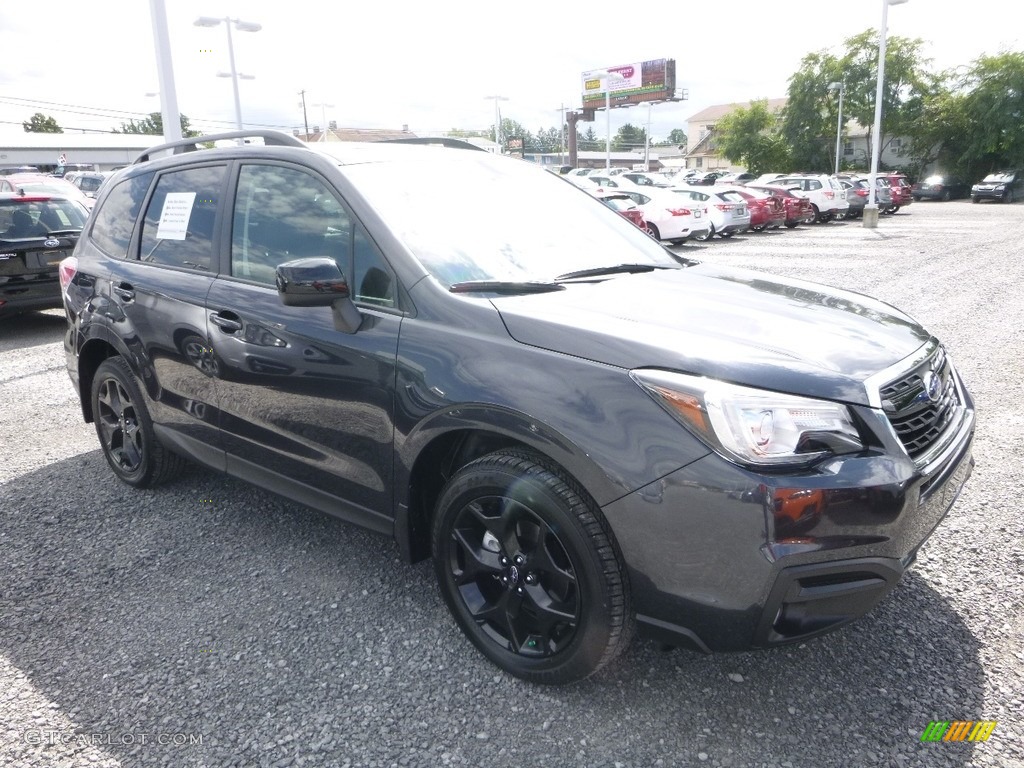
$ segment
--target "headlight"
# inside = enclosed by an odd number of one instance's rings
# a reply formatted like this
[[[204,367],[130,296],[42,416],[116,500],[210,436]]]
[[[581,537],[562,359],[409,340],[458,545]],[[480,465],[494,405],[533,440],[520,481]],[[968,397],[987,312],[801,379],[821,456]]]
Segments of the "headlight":
[[[734,462],[762,467],[804,466],[826,456],[863,450],[863,444],[847,407],[837,403],[777,393],[730,384],[712,379],[648,369],[631,371],[633,379],[673,416],[713,449]]]
[[[1003,191],[1005,188],[1005,184],[998,184],[994,189],[994,191]]]

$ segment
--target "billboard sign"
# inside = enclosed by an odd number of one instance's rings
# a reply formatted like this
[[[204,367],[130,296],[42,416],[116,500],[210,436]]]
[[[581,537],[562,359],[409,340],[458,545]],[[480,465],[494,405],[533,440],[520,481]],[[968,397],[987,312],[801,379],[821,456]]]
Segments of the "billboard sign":
[[[605,85],[607,80],[610,92],[610,101],[612,106],[624,106],[652,101],[660,101],[672,99],[675,93],[676,75],[675,59],[658,59],[653,60],[603,68],[582,73],[582,107],[587,108],[602,108],[605,103]],[[622,79],[604,78],[606,71],[618,74]]]

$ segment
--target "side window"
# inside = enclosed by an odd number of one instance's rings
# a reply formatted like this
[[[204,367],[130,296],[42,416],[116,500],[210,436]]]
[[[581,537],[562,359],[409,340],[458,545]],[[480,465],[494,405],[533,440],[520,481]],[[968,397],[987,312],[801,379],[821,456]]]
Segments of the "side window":
[[[125,258],[138,215],[153,178],[154,173],[147,173],[121,181],[112,189],[102,205],[94,214],[91,229],[91,240],[102,250],[110,256]]]
[[[275,282],[276,268],[279,264],[300,258],[325,257],[334,259],[349,281],[353,300],[388,307],[396,306],[396,279],[378,249],[337,196],[317,178],[302,170],[274,165],[245,164],[241,168],[233,215],[231,264],[233,276],[271,285]]]
[[[200,167],[165,173],[159,177],[143,223],[140,261],[206,271],[215,271],[214,246],[216,212],[226,173],[226,165]]]
[[[823,187],[820,181],[814,180],[809,180],[807,188],[808,190],[813,191],[819,190]]]

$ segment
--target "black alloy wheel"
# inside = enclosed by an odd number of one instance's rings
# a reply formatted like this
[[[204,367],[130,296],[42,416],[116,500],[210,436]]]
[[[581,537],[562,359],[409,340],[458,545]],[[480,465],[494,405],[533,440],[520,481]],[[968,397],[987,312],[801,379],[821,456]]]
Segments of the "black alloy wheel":
[[[487,658],[511,675],[536,683],[560,684],[582,679],[609,663],[628,643],[633,631],[624,567],[598,508],[572,478],[541,456],[528,451],[508,450],[485,455],[457,471],[440,495],[433,524],[433,545],[435,570],[443,597],[462,631]]]
[[[122,357],[113,357],[104,361],[95,372],[91,392],[92,411],[96,429],[106,460],[113,471],[122,481],[134,487],[145,488],[164,482],[179,473],[185,464],[182,458],[168,451],[156,440],[151,419],[133,374]]]

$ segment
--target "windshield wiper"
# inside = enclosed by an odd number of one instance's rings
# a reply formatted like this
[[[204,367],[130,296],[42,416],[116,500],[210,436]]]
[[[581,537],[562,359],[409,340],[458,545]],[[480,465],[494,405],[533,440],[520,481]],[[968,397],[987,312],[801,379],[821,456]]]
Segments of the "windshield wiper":
[[[565,286],[551,282],[535,281],[525,281],[521,282],[509,281],[484,281],[468,281],[456,283],[450,286],[450,292],[457,293],[487,292],[513,295],[550,292],[564,290]]]
[[[645,264],[635,263],[625,263],[618,265],[586,269],[570,272],[557,276],[554,280],[568,280],[580,278],[594,277],[624,273],[640,273],[653,271],[657,269],[674,269],[675,267],[664,265]]]

